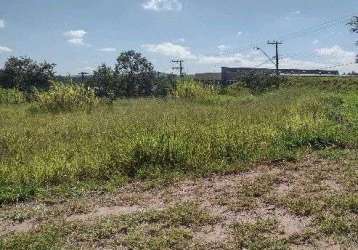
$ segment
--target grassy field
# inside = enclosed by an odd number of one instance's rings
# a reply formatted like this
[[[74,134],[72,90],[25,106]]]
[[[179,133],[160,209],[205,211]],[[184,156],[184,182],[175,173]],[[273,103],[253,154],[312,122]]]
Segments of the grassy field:
[[[33,104],[0,104],[0,218],[5,223],[31,223],[36,229],[13,230],[0,236],[0,248],[16,249],[37,248],[76,248],[121,247],[133,249],[233,248],[261,249],[265,248],[284,249],[297,245],[309,245],[323,248],[332,241],[340,246],[354,247],[358,242],[357,152],[358,144],[358,81],[353,79],[330,79],[310,78],[304,80],[297,78],[289,85],[258,95],[253,95],[246,91],[187,98],[145,99],[119,100],[111,104],[103,104],[91,110],[54,113],[34,111]],[[133,206],[147,208],[151,202],[141,200],[138,191],[154,196],[155,192],[187,180],[201,181],[213,178],[224,178],[230,186],[220,186],[219,180],[214,180],[220,190],[217,196],[212,189],[211,206],[205,206],[199,195],[187,202],[185,198],[176,201],[174,194],[161,197],[161,202],[170,205],[128,212]],[[90,214],[99,204],[108,202],[107,207],[125,207],[126,213],[104,214],[106,218],[91,216],[91,223],[86,223],[86,218],[73,221],[62,219],[78,214]],[[294,219],[307,220],[308,227],[293,235],[283,232],[284,217],[290,224]],[[223,240],[205,245],[200,235],[206,234],[204,228],[216,228],[220,224],[227,232],[212,236],[218,239],[225,234]],[[274,205],[275,216],[260,215],[260,208],[266,209]],[[251,217],[249,221],[227,218],[228,213]],[[120,206],[106,196],[115,197],[130,204]],[[223,213],[213,212],[215,206],[226,209]],[[254,171],[251,177],[243,178],[243,173]],[[60,200],[65,201],[70,210],[62,208]],[[121,196],[126,193],[132,195],[130,200]],[[263,165],[268,166],[264,172],[257,167]],[[41,207],[36,211],[34,204]],[[259,216],[251,215],[254,210]],[[210,184],[207,189],[210,194]]]

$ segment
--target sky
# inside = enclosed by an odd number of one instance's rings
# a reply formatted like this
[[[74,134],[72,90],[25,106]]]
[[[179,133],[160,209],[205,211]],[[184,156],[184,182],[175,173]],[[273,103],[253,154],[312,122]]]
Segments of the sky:
[[[349,17],[358,14],[357,0],[250,0],[100,0],[0,0],[0,68],[9,56],[27,56],[39,61],[46,61],[57,64],[56,69],[57,74],[77,74],[82,71],[90,72],[102,63],[114,65],[116,59],[121,52],[132,49],[140,52],[154,64],[156,70],[164,72],[172,72],[172,59],[184,59],[185,73],[219,72],[222,66],[235,67],[274,67],[262,51],[272,57],[275,53],[274,47],[265,43],[269,40],[278,40],[284,42],[280,47],[280,64],[281,68],[336,69],[342,72],[358,71],[358,64],[353,64],[358,47],[353,43],[358,39],[358,35],[350,32],[346,24]],[[261,50],[253,49],[258,46]]]

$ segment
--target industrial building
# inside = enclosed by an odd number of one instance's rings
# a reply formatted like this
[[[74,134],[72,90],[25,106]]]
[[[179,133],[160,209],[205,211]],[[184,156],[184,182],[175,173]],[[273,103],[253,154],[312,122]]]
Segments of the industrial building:
[[[275,74],[277,70],[273,69],[263,68],[246,68],[242,67],[238,68],[234,68],[222,67],[221,76],[221,80],[224,82],[228,82],[235,81],[241,77],[246,75],[255,73],[260,74]],[[294,69],[280,69],[279,71],[280,75],[299,76],[338,76],[340,72],[333,70],[335,71],[329,70],[314,70]]]
[[[237,81],[241,77],[250,74],[265,74],[272,75],[276,73],[276,69],[262,68],[258,68],[240,67],[236,68],[222,67],[221,73],[203,73],[195,74],[193,79],[204,82],[219,83],[225,82],[223,83],[233,82]],[[279,69],[280,75],[293,76],[339,76],[339,72],[335,70],[315,70],[293,69]]]

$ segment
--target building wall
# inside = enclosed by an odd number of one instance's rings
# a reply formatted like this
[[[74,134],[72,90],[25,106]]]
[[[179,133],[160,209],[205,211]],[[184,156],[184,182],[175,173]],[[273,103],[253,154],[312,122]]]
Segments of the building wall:
[[[275,69],[259,68],[233,68],[223,67],[222,70],[222,81],[224,82],[228,82],[235,81],[239,78],[248,74],[253,74],[251,73],[260,74],[275,74]],[[283,75],[307,75],[338,76],[339,72],[338,71],[316,70],[312,70],[290,69],[281,69],[280,72]]]

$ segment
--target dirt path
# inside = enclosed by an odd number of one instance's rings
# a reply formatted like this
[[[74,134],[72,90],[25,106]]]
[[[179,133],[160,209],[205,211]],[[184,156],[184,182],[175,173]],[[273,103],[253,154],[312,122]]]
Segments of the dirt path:
[[[100,220],[147,213],[164,211],[179,204],[195,204],[202,210],[216,218],[215,223],[208,223],[195,228],[191,228],[191,241],[210,248],[228,248],[236,246],[246,248],[244,240],[247,235],[241,232],[232,233],[231,227],[239,225],[253,225],[259,221],[271,220],[275,222],[275,229],[262,233],[266,238],[278,242],[284,242],[287,247],[295,249],[314,248],[336,249],[346,244],[344,240],[338,240],[335,234],[321,234],[317,220],[325,210],[317,211],[305,203],[305,197],[318,197],[317,201],[329,193],[337,196],[350,194],[351,190],[344,183],[344,173],[335,174],[336,169],[342,169],[338,162],[319,160],[310,156],[299,162],[294,163],[284,162],[277,164],[259,165],[249,172],[223,176],[216,176],[194,180],[187,180],[164,187],[147,190],[142,183],[135,183],[121,188],[113,194],[91,195],[77,199],[63,201],[55,200],[51,202],[39,201],[0,208],[0,237],[5,239],[20,233],[28,233],[40,231],[43,225],[60,223],[69,224],[86,224],[95,228]],[[354,213],[346,213],[350,216],[356,219]],[[98,246],[99,242],[95,241],[94,249]],[[347,242],[348,247],[355,243]],[[119,237],[118,233],[110,237]],[[239,243],[243,245],[234,245]]]

